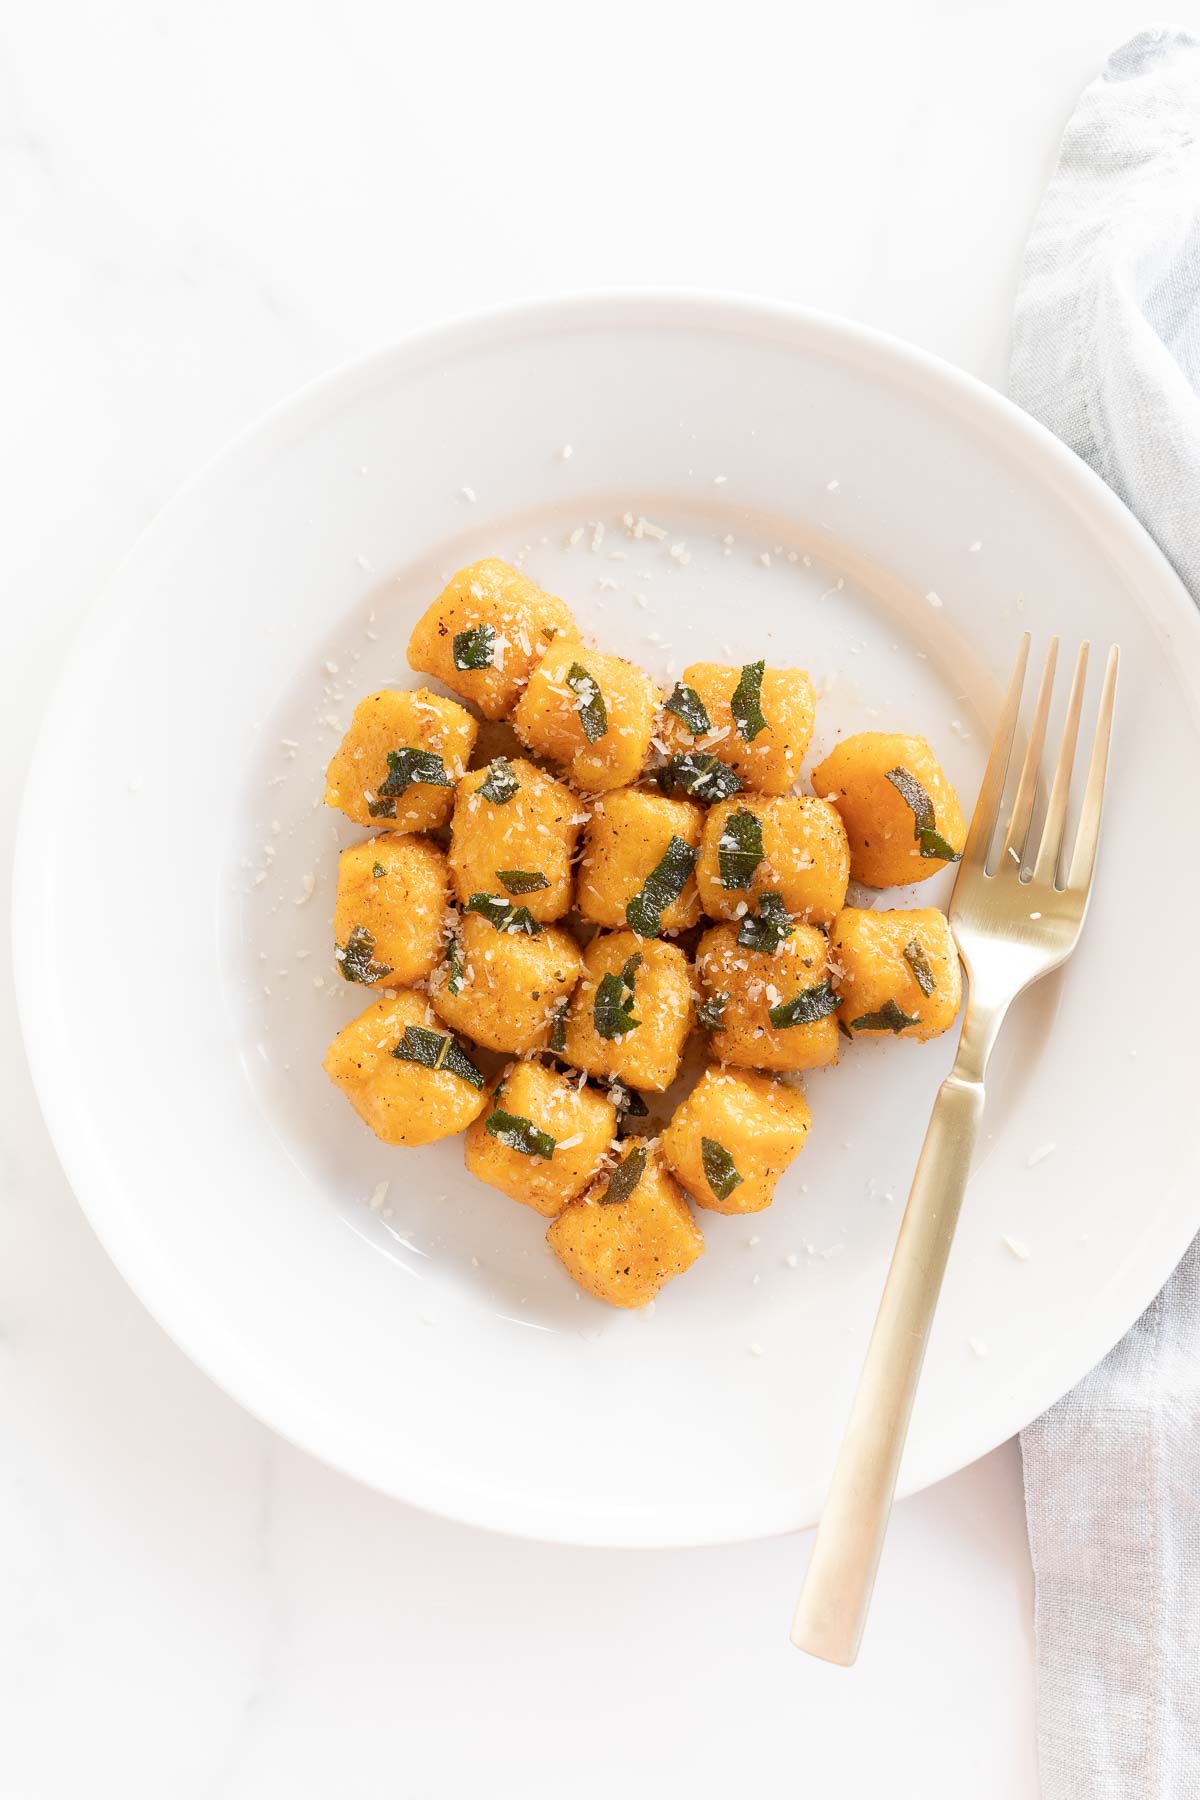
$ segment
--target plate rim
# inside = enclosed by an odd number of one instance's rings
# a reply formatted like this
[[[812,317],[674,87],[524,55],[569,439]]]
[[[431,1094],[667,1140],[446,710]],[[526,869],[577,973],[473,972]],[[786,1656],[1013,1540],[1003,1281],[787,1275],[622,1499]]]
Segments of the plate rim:
[[[693,1547],[760,1540],[811,1525],[783,1496],[750,1509],[742,1502],[699,1507],[685,1530],[669,1509],[652,1503],[626,1508],[602,1501],[594,1519],[585,1500],[564,1520],[562,1506],[480,1476],[471,1486],[421,1463],[406,1471],[403,1485],[371,1465],[370,1454],[337,1442],[288,1409],[279,1385],[246,1367],[231,1369],[154,1284],[155,1265],[139,1258],[137,1229],[127,1229],[109,1200],[112,1185],[58,1087],[50,1018],[40,1019],[39,990],[17,946],[29,940],[40,911],[37,844],[45,816],[38,806],[57,726],[97,636],[117,627],[122,615],[121,591],[127,575],[216,483],[235,475],[240,460],[260,453],[273,433],[308,426],[332,400],[343,401],[404,364],[555,329],[680,324],[689,328],[797,338],[861,367],[890,370],[927,389],[942,408],[954,397],[982,434],[1023,443],[1036,478],[1072,501],[1142,566],[1151,591],[1190,645],[1190,678],[1200,692],[1200,613],[1172,566],[1139,521],[1095,472],[1047,428],[977,376],[892,334],[820,310],[743,293],[655,287],[602,289],[519,301],[472,311],[412,330],[316,377],[269,408],[215,453],[162,506],[101,585],[71,637],[35,739],[18,810],[13,872],[13,958],[18,1020],[37,1100],[56,1154],[80,1208],[110,1260],[144,1308],[182,1352],[242,1408],[291,1444],[379,1492],[459,1522],[537,1541],[610,1548]],[[1077,1374],[1033,1411],[1011,1396],[1001,1421],[955,1442],[948,1454],[907,1468],[896,1498],[919,1492],[1004,1443],[1083,1377],[1129,1329],[1162,1287],[1200,1226],[1200,1199],[1192,1219],[1156,1233],[1154,1256],[1145,1247],[1122,1278],[1136,1303],[1115,1335],[1095,1332]]]

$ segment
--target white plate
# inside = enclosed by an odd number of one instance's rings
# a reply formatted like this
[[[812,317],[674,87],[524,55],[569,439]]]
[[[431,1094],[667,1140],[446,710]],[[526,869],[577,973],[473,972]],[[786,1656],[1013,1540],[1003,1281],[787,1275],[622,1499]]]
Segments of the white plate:
[[[22,821],[15,923],[22,1012],[39,1093],[65,1167],[111,1256],[164,1327],[230,1394],[297,1443],[386,1491],[467,1521],[568,1542],[683,1545],[772,1534],[817,1514],[930,1104],[953,1046],[861,1045],[808,1083],[815,1129],[770,1212],[748,1220],[702,1215],[709,1253],[646,1314],[617,1314],[579,1295],[545,1249],[540,1219],[465,1175],[457,1142],[413,1153],[378,1145],[320,1072],[323,1045],[362,1002],[331,976],[330,921],[337,845],[353,835],[319,804],[323,769],[356,696],[391,679],[410,683],[403,652],[411,623],[453,568],[486,552],[513,558],[571,602],[588,632],[664,677],[696,657],[800,663],[828,680],[815,749],[839,730],[877,726],[926,732],[970,805],[1020,629],[1123,643],[1116,757],[1095,905],[1077,958],[1018,1007],[995,1059],[985,1142],[953,1256],[903,1472],[906,1491],[949,1473],[1013,1433],[1085,1373],[1147,1304],[1200,1222],[1194,1091],[1198,934],[1154,932],[1159,898],[1200,886],[1200,841],[1192,830],[1200,631],[1185,593],[1138,526],[1078,461],[1005,401],[947,366],[861,329],[766,304],[667,296],[584,299],[505,312],[415,338],[314,386],[252,431],[180,496],[144,537],[83,634],[42,736]],[[629,537],[625,513],[661,523],[666,537]],[[920,889],[918,904],[945,897],[944,877]],[[365,1202],[387,1180],[387,1213]]]

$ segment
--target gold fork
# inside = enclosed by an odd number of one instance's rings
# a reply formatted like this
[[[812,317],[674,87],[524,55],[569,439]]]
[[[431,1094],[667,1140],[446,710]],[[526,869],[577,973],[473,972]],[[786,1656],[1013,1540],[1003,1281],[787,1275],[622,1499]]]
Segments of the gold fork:
[[[1088,644],[1078,652],[1059,753],[1036,854],[1030,840],[1059,642],[1050,642],[1023,763],[999,858],[990,874],[987,865],[1000,818],[1030,647],[1029,633],[1023,637],[957,875],[948,917],[968,978],[968,999],[956,1061],[937,1095],[856,1393],[791,1630],[794,1645],[830,1662],[850,1666],[858,1656],[922,1364],[984,1109],[984,1076],[992,1047],[1013,1000],[1027,987],[1062,964],[1075,948],[1087,909],[1099,838],[1119,654],[1116,645],[1109,652],[1077,830],[1068,865],[1064,831],[1085,686]]]

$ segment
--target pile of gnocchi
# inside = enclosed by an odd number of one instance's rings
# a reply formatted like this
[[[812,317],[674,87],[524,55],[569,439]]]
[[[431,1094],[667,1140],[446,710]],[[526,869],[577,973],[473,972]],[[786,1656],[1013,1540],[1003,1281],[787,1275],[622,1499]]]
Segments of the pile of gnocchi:
[[[801,669],[695,663],[667,696],[638,667],[584,643],[567,605],[500,560],[486,559],[459,571],[414,627],[407,661],[469,705],[428,689],[379,691],[362,700],[328,770],[325,802],[375,834],[341,852],[334,921],[335,962],[343,978],[379,994],[330,1044],[324,1068],[368,1126],[387,1144],[417,1147],[463,1132],[466,1167],[478,1178],[549,1220],[548,1241],[567,1272],[590,1294],[619,1307],[642,1307],[704,1252],[691,1207],[746,1215],[770,1206],[779,1178],[805,1147],[812,1116],[796,1076],[838,1060],[840,1040],[882,1034],[928,1041],[951,1025],[962,999],[958,956],[943,912],[847,907],[849,881],[879,889],[921,882],[961,856],[966,831],[957,796],[923,737],[871,732],[845,738],[811,773],[812,794],[796,792],[815,719],[811,677]],[[673,1087],[691,1034],[704,1034],[708,1062],[691,1090],[652,1136],[646,1099]],[[504,753],[479,755],[480,732],[506,738]]]

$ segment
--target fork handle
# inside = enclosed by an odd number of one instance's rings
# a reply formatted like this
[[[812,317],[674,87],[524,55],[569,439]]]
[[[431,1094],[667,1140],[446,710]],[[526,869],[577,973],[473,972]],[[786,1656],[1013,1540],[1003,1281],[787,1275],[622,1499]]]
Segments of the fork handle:
[[[983,1079],[961,1069],[962,1055],[938,1092],[903,1218],[880,1306],[795,1615],[791,1642],[824,1660],[848,1666],[855,1662],[866,1620],[925,1351],[967,1180],[984,1104]]]

